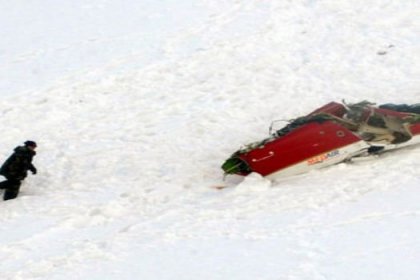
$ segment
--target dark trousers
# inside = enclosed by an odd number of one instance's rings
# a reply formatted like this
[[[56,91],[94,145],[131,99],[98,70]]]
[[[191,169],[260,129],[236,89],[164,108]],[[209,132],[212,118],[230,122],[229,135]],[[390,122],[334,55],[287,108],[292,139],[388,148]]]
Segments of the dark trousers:
[[[0,189],[5,189],[4,195],[3,196],[3,200],[7,200],[16,198],[18,196],[21,184],[21,180],[16,179],[12,178],[7,178],[7,180],[2,182],[0,182]]]

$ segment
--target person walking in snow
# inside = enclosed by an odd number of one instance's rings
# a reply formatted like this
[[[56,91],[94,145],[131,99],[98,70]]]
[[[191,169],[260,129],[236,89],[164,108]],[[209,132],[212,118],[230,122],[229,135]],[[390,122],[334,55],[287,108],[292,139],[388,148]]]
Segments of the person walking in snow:
[[[17,197],[20,189],[21,183],[26,177],[28,170],[35,174],[37,173],[37,169],[35,167],[32,163],[33,158],[36,154],[35,149],[37,146],[35,142],[27,140],[29,141],[24,142],[24,146],[19,146],[14,149],[14,153],[4,162],[0,169],[0,175],[4,176],[7,180],[0,182],[0,189],[5,189],[3,199],[6,200],[13,199]]]

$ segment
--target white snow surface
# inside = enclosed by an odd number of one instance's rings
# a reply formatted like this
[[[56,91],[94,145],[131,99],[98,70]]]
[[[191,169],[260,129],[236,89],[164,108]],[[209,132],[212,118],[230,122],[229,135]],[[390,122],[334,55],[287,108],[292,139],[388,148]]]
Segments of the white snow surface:
[[[410,147],[364,161],[342,164],[298,176],[270,181],[254,173],[245,178],[231,177],[224,181],[220,164],[243,144],[266,138],[271,120],[289,119],[305,114],[330,101],[356,102],[366,100],[378,103],[420,103],[420,0],[298,0],[294,1],[216,0],[111,1],[107,0],[37,1],[0,1],[0,96],[1,128],[0,155],[4,160],[17,145],[28,139],[37,141],[39,146],[34,162],[40,173],[26,178],[18,199],[0,202],[0,279],[168,279],[366,280],[420,280],[420,162],[420,147]],[[212,187],[221,185],[228,187],[221,191]]]

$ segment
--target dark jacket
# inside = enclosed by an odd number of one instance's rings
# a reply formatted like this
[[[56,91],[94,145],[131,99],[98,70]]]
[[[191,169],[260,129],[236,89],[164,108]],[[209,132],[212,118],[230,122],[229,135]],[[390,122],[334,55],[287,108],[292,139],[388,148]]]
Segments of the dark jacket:
[[[35,174],[36,173],[36,169],[32,163],[32,160],[36,153],[36,152],[32,150],[25,146],[19,146],[14,149],[14,153],[4,162],[0,169],[0,175],[4,176],[8,179],[12,179],[23,180],[27,175],[28,170]]]

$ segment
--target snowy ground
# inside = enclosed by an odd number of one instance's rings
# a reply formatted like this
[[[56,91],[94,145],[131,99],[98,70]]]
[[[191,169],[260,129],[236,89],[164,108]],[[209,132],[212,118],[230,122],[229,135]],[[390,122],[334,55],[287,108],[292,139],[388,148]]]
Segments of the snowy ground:
[[[104,0],[0,2],[0,99],[2,136],[0,154],[5,159],[15,146],[28,139],[36,140],[40,145],[34,162],[40,173],[25,180],[19,199],[0,203],[0,279],[163,279],[372,280],[412,280],[420,278],[420,207],[419,147],[412,147],[365,161],[340,165],[271,183],[254,173],[241,182],[237,177],[222,182],[221,163],[241,145],[265,137],[272,119],[289,119],[308,112],[331,100],[420,103],[420,1],[352,0],[245,1],[221,0],[110,1]],[[214,185],[229,185],[225,190],[213,190]]]

